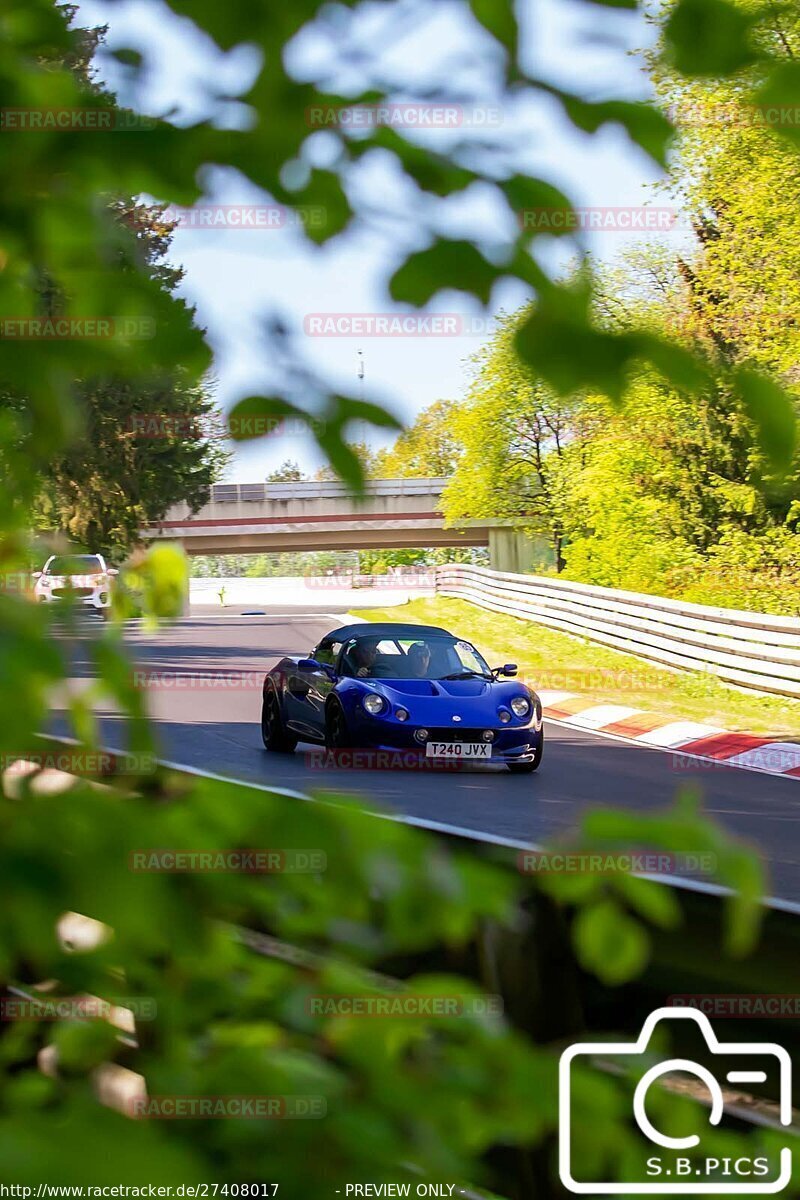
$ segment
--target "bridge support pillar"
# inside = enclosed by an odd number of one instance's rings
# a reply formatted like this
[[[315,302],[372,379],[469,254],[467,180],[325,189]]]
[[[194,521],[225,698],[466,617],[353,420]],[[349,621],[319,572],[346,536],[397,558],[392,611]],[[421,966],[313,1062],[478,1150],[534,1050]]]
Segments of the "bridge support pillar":
[[[489,564],[491,569],[504,572],[521,573],[552,566],[553,562],[552,553],[544,538],[528,536],[525,532],[509,527],[497,527],[489,530]]]

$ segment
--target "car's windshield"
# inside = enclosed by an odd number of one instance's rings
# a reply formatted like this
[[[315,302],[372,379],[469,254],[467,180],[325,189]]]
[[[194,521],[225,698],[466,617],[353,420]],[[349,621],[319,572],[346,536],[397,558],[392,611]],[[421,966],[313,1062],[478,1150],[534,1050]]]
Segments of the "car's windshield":
[[[95,555],[57,556],[46,566],[46,574],[60,576],[89,575],[103,572],[102,559]]]
[[[352,677],[398,679],[437,679],[481,677],[491,678],[490,669],[480,654],[470,643],[448,635],[423,634],[417,637],[387,638],[380,639],[366,635],[352,639],[345,645],[342,656],[342,674]]]

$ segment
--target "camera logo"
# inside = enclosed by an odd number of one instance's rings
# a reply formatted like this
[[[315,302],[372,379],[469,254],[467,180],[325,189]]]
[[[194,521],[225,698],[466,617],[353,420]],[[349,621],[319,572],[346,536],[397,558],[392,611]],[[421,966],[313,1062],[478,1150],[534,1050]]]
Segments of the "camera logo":
[[[725,1043],[718,1041],[706,1015],[694,1009],[659,1008],[646,1019],[636,1043],[576,1043],[562,1053],[559,1065],[559,1167],[561,1182],[569,1192],[586,1195],[663,1194],[775,1194],[790,1184],[793,1154],[788,1146],[781,1148],[779,1162],[766,1157],[713,1158],[704,1154],[699,1134],[672,1136],[657,1128],[646,1112],[648,1092],[657,1081],[674,1072],[692,1077],[691,1095],[697,1088],[709,1104],[708,1123],[717,1127],[723,1116],[726,1083],[735,1089],[766,1082],[771,1077],[777,1084],[780,1125],[791,1125],[791,1061],[786,1049],[774,1043]],[[586,1162],[580,1170],[580,1128],[572,1117],[573,1083],[576,1071],[597,1065],[598,1061],[608,1069],[637,1080],[633,1097],[633,1116],[645,1140],[642,1147],[641,1180],[610,1182],[575,1177],[586,1174]],[[716,1071],[690,1058],[659,1058],[656,1062],[650,1044],[654,1028],[663,1020],[677,1032],[676,1021],[692,1022],[699,1028],[679,1032],[701,1034],[706,1044],[704,1056],[713,1060]],[[651,1107],[665,1112],[666,1089],[655,1087],[651,1093]]]

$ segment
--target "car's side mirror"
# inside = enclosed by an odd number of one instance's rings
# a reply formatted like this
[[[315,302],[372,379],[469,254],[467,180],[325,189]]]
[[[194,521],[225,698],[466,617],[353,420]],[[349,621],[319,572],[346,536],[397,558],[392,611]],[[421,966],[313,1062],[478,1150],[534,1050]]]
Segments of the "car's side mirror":
[[[31,574],[34,579],[38,579],[42,577],[43,573],[42,571],[36,571]]]
[[[494,668],[492,673],[496,678],[503,677],[511,678],[516,676],[518,669],[517,664],[512,663],[508,663],[503,666]]]
[[[316,658],[309,657],[298,660],[297,666],[299,670],[314,673],[323,673],[331,677],[335,677],[335,671],[330,665],[319,662]]]
[[[109,577],[115,577],[119,575],[119,570],[115,568],[107,568],[106,573]]]

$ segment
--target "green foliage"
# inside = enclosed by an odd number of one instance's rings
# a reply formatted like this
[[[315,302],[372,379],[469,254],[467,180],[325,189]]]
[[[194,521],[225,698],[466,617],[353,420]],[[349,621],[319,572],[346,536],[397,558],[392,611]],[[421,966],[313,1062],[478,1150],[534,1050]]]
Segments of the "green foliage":
[[[449,524],[456,524],[459,519],[486,516],[520,519],[520,524],[536,533],[545,533],[553,546],[559,567],[563,566],[561,552],[564,530],[562,459],[570,441],[576,437],[582,423],[580,398],[562,399],[527,370],[515,350],[515,335],[530,313],[530,309],[514,316],[501,318],[490,342],[473,357],[474,379],[466,400],[453,412],[453,431],[464,450],[443,496],[443,509]]]
[[[174,548],[159,544],[125,568],[109,629],[90,647],[92,683],[67,705],[79,751],[97,747],[94,712],[110,701],[122,715],[127,748],[143,759],[102,787],[76,780],[54,794],[40,777],[4,777],[0,809],[0,980],[5,988],[55,981],[65,995],[142,996],[156,1001],[156,1019],[137,1021],[135,1049],[103,1020],[27,1028],[4,1022],[0,1042],[0,1154],[5,1182],[140,1182],[143,1169],[159,1184],[274,1179],[293,1200],[388,1168],[491,1185],[494,1152],[537,1141],[553,1131],[553,1052],[512,1030],[506,1021],[409,1019],[386,1026],[308,1013],[309,992],[389,987],[364,973],[431,950],[474,951],[487,928],[514,926],[519,884],[474,856],[449,853],[421,834],[341,805],[303,804],[270,792],[152,770],[153,733],[120,634],[120,620],[140,608],[151,622],[175,618],[185,600],[185,562]],[[395,91],[365,79],[363,96],[336,97],[290,75],[288,43],[317,21],[342,44],[351,11],[306,0],[278,7],[245,0],[170,0],[169,8],[226,51],[245,40],[263,54],[262,68],[241,101],[251,120],[232,130],[213,118],[187,126],[122,112],[90,79],[94,35],[69,29],[67,12],[45,0],[12,0],[4,7],[0,63],[5,112],[83,111],[102,127],[3,128],[7,168],[1,196],[0,311],[18,320],[118,318],[137,323],[114,336],[2,339],[0,353],[0,559],[9,573],[27,568],[34,517],[123,546],[170,495],[136,497],[130,478],[119,482],[131,511],[119,517],[120,493],[103,519],[101,476],[81,439],[166,387],[170,413],[204,412],[211,350],[189,307],[174,296],[175,270],[162,262],[170,231],[151,212],[147,236],[123,215],[145,194],[164,204],[194,204],[212,165],[231,169],[283,205],[324,207],[326,220],[305,235],[324,243],[367,218],[344,184],[353,163],[373,149],[384,151],[425,203],[477,184],[509,204],[553,202],[552,188],[455,147],[437,156],[379,128],[358,135],[337,128],[331,168],[302,170],[308,106],[382,102]],[[490,252],[478,240],[439,238],[433,214],[390,284],[394,297],[419,305],[449,287],[488,301],[497,280],[511,275],[539,292],[517,337],[521,352],[554,391],[602,390],[619,400],[633,372],[650,362],[672,385],[703,386],[705,352],[637,327],[608,329],[596,320],[590,270],[568,283],[553,282],[534,259],[529,230]],[[71,671],[47,610],[5,593],[0,596],[0,753],[14,760],[32,751],[54,693]],[[397,420],[372,402],[339,395],[291,358],[281,329],[264,346],[287,368],[272,394],[240,400],[236,417],[306,419],[331,467],[356,490],[367,476],[363,456],[346,440],[353,421],[394,430]],[[109,1081],[109,1054],[125,1069],[144,1074],[150,1095],[313,1095],[326,1100],[324,1121],[155,1121],[131,1119]],[[619,895],[577,904],[576,941],[584,965],[619,982],[641,965],[647,924],[669,917],[647,893],[628,884]],[[151,872],[132,869],[131,855],[159,848],[211,851],[277,847],[321,851],[326,865],[310,873]],[[561,95],[567,117],[584,130],[621,123],[633,141],[660,162],[669,131],[663,118],[618,96],[592,103]],[[513,8],[475,3],[471,8],[503,64],[502,104],[524,91],[553,94],[519,64]],[[732,905],[731,947],[740,953],[752,942],[758,876],[749,860],[717,838],[727,881],[743,893]],[[175,486],[198,502],[215,468],[214,453],[167,442],[151,485],[173,472]],[[56,924],[71,912],[106,924],[105,936],[94,945],[65,945]],[[766,456],[778,461],[774,422],[765,415],[763,389],[747,388]],[[602,1084],[581,1094],[589,1124],[603,1131],[612,1108]],[[471,995],[475,988],[458,977],[421,974],[407,986]],[[148,70],[147,54],[122,42],[114,52],[131,73]],[[738,61],[711,38],[717,58],[690,61],[695,72]],[[139,479],[145,459],[125,446],[114,462]],[[38,511],[46,471],[59,481],[52,509]],[[687,60],[687,31],[677,20],[671,37],[678,62]],[[637,821],[615,816],[620,838],[641,835]],[[786,74],[766,73],[761,86],[786,90]],[[624,1155],[626,1134],[619,1128],[606,1144]],[[663,841],[670,845],[675,825],[665,817]],[[65,501],[71,476],[80,494]]]
[[[693,358],[671,358],[667,378],[629,362],[625,366],[625,401],[622,409],[588,389],[563,402],[549,385],[527,369],[518,352],[530,319],[530,307],[501,321],[493,338],[473,360],[475,376],[466,400],[457,410],[453,427],[464,449],[443,501],[448,521],[490,516],[514,517],[533,531],[547,533],[566,574],[580,581],[751,608],[760,596],[772,611],[795,612],[800,542],[797,529],[798,463],[794,430],[797,401],[774,382],[779,367],[790,362],[796,329],[766,326],[763,337],[745,321],[745,279],[737,275],[724,339],[721,335],[723,260],[729,275],[737,268],[723,255],[724,237],[715,237],[690,260],[668,261],[651,252],[632,255],[602,273],[594,302],[598,318],[616,344],[630,335],[663,346],[670,335],[684,349],[706,338],[717,356],[713,376],[697,375]],[[750,540],[750,568],[742,555],[726,572],[727,546],[740,535]],[[745,346],[732,333],[734,326],[749,329]],[[648,325],[652,332],[631,334],[636,325]],[[779,544],[783,548],[778,560],[767,547]]]
[[[677,70],[686,76],[721,76],[730,75],[755,62],[756,54],[749,36],[758,16],[729,0],[678,0],[665,25],[665,40],[667,49]]]
[[[115,615],[124,618],[140,611],[156,619],[172,619],[183,615],[187,599],[187,586],[188,574],[185,557],[180,547],[164,543],[155,543],[142,555],[138,556],[123,568],[116,587],[112,591],[112,605]]]
[[[185,503],[195,512],[207,499],[211,487],[227,458],[219,440],[221,420],[201,387],[193,387],[179,375],[160,381],[146,381],[132,385],[121,380],[83,386],[84,424],[67,449],[49,459],[34,506],[34,526],[48,542],[62,538],[104,554],[111,561],[123,559],[140,541],[141,532],[162,518],[172,504]]]
[[[701,814],[698,796],[688,790],[677,797],[673,811],[651,816],[620,810],[596,810],[586,815],[579,830],[556,847],[569,853],[612,857],[632,846],[641,851],[661,851],[706,857],[714,866],[714,876],[731,889],[726,932],[727,953],[742,956],[753,949],[759,926],[759,903],[764,888],[763,870],[755,857]],[[582,909],[572,928],[578,957],[586,968],[614,985],[639,976],[649,955],[649,939],[645,922],[659,928],[675,928],[680,922],[680,909],[675,897],[658,884],[617,870],[544,875],[542,886],[556,897],[581,902]]]
[[[454,401],[438,400],[421,411],[410,428],[402,432],[390,450],[379,453],[371,469],[371,474],[377,478],[411,477],[432,478],[449,477],[454,472],[461,449],[461,445],[457,431],[458,407]]]

